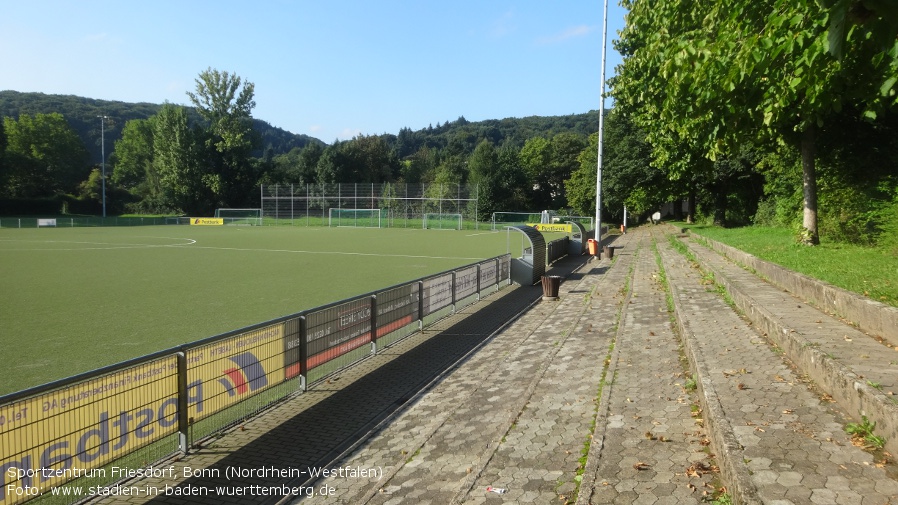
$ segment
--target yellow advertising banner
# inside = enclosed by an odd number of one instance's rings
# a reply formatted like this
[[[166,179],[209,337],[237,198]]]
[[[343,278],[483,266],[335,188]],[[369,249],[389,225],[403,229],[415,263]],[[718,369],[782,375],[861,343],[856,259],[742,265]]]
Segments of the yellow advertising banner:
[[[530,226],[542,232],[565,232],[569,233],[572,232],[572,224],[554,223],[550,224],[546,223],[527,223],[527,226]]]
[[[141,447],[177,432],[177,357],[172,355],[0,406],[0,505],[19,503],[50,492],[55,487],[76,478],[88,476],[106,476],[106,464]]]
[[[190,225],[213,226],[217,226],[224,225],[224,218],[200,218],[190,217]]]
[[[218,412],[263,390],[280,383],[285,379],[284,336],[284,322],[272,325],[201,346],[189,349],[186,354],[187,363],[188,397],[189,416],[196,421]]]
[[[0,406],[0,505],[10,505],[24,502],[45,494],[56,494],[56,488],[74,479],[87,476],[115,480],[129,476],[114,474],[118,467],[106,465],[137,449],[176,433],[178,429],[178,356],[172,355]],[[188,416],[197,421],[284,381],[284,323],[278,323],[187,350],[186,355]]]

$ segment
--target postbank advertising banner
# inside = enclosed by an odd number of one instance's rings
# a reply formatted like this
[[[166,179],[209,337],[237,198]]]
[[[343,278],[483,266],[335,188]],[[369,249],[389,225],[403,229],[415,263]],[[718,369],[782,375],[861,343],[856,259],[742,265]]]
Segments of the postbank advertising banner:
[[[190,220],[190,225],[207,226],[220,226],[224,225],[224,218],[199,218],[191,217]]]
[[[0,505],[19,503],[51,492],[52,488],[79,477],[92,476],[104,471],[102,466],[141,447],[177,432],[177,358],[173,355],[123,369],[62,388],[0,406]]]
[[[551,224],[545,223],[527,223],[527,226],[533,227],[539,231],[544,232],[561,232],[572,233],[572,224],[556,223]]]
[[[284,322],[271,325],[187,350],[187,378],[188,416],[196,421],[218,412],[272,386],[279,384],[285,379],[284,364]]]

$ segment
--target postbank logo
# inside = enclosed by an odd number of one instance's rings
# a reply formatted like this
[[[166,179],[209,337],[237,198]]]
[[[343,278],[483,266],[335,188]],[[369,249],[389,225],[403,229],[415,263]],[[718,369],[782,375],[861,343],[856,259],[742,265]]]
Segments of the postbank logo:
[[[555,223],[551,224],[543,223],[528,223],[527,226],[530,226],[541,232],[565,232],[570,233],[572,230],[572,225],[570,224]]]
[[[279,323],[188,349],[186,353],[188,383],[192,388],[190,396],[196,401],[188,403],[190,417],[198,420],[220,411],[248,397],[284,380],[284,323]]]
[[[224,376],[217,380],[225,389],[229,396],[233,397],[237,395],[242,395],[248,392],[253,392],[268,386],[267,376],[263,366],[256,356],[250,352],[246,352],[229,357],[229,361],[238,366],[223,370]]]
[[[222,218],[190,218],[190,225],[224,225],[224,219]]]

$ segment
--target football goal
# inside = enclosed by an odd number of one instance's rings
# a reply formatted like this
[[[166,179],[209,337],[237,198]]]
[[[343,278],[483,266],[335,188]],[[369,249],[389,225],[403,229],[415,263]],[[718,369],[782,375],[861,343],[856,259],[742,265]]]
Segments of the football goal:
[[[429,229],[452,230],[461,230],[463,225],[463,218],[461,213],[424,213],[423,229]]]
[[[540,223],[542,218],[541,212],[494,212],[491,219],[492,229],[494,231],[502,229],[506,226],[531,223]]]
[[[262,209],[256,208],[219,208],[215,210],[214,218],[222,218],[225,225],[249,225],[262,226]]]
[[[383,227],[382,218],[382,209],[356,209],[328,208],[328,227],[355,227],[378,228]]]

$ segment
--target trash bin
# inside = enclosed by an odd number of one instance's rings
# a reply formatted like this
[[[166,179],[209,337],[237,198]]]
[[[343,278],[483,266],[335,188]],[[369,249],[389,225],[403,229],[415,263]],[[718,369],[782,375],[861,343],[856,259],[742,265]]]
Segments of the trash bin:
[[[595,256],[600,254],[598,251],[598,243],[596,240],[592,239],[588,239],[587,243],[588,247],[588,250],[589,254]]]
[[[559,276],[542,276],[541,278],[543,290],[543,300],[559,300],[559,292],[561,277]]]
[[[614,249],[609,246],[603,246],[603,251],[605,255],[608,259],[612,259],[613,257],[613,250]]]

